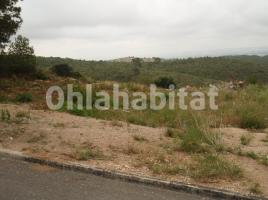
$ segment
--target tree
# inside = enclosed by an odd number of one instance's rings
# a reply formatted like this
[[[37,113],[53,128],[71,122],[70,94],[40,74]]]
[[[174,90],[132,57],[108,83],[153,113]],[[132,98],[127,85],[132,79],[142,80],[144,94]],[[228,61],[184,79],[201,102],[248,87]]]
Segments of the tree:
[[[56,65],[51,68],[51,71],[55,73],[56,75],[64,77],[71,77],[73,74],[73,68],[71,67],[67,64],[58,64],[60,65]]]
[[[34,56],[34,50],[32,46],[30,46],[30,43],[28,38],[24,37],[21,35],[19,35],[15,40],[15,41],[11,43],[9,48],[8,53],[9,55],[24,56]]]
[[[36,58],[34,54],[34,50],[32,46],[30,46],[30,44],[29,39],[20,35],[15,39],[15,41],[11,43],[8,52],[8,62],[9,72],[12,74],[34,74],[36,71]]]
[[[134,58],[133,60],[132,58],[132,62],[134,66],[135,67],[141,67],[142,65],[142,60],[139,58]]]
[[[154,63],[157,64],[161,63],[161,58],[157,57],[153,57]]]
[[[11,36],[14,35],[20,26],[22,22],[22,20],[20,16],[21,10],[21,8],[20,7],[16,5],[20,0],[1,0],[0,3],[0,51],[3,52],[3,50],[9,41]]]

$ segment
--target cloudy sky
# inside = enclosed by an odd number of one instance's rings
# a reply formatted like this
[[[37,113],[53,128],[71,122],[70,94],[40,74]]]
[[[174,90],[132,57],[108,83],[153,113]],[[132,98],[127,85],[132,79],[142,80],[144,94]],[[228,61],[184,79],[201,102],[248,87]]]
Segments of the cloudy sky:
[[[142,0],[26,0],[21,3],[23,11],[22,15],[24,22],[20,32],[29,38],[34,46],[37,55],[48,56],[54,56],[89,59],[108,59],[128,56],[149,57],[155,56],[169,58],[177,57],[215,55],[244,53],[265,52],[268,48],[268,0],[262,0]]]

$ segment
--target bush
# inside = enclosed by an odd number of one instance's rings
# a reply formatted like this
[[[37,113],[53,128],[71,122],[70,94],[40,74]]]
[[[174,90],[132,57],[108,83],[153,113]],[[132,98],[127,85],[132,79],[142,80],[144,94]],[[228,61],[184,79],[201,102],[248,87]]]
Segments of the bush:
[[[58,76],[65,77],[70,77],[78,79],[83,77],[82,76],[79,72],[74,72],[73,68],[67,64],[61,64],[53,66],[50,70]]]
[[[169,85],[172,85],[176,86],[176,84],[173,79],[172,77],[162,77],[158,78],[155,82],[156,86],[164,88],[168,88],[167,89],[171,86]]]
[[[73,73],[73,68],[71,67],[67,64],[58,64],[60,65],[56,65],[51,68],[51,71],[57,75],[59,76],[66,77],[70,77]]]
[[[28,93],[21,93],[23,94],[18,94],[16,97],[16,101],[18,102],[25,103],[32,102],[32,94]]]

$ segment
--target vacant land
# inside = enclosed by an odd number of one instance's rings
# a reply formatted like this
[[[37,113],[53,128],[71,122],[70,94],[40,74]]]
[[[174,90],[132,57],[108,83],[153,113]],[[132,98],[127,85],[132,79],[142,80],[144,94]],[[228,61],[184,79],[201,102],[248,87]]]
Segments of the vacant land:
[[[16,150],[29,154],[44,158],[67,161],[77,161],[106,169],[115,170],[142,175],[158,177],[164,179],[204,185],[227,189],[244,193],[256,193],[268,195],[267,158],[261,159],[261,156],[267,154],[268,150],[267,135],[266,131],[251,131],[235,128],[224,128],[213,130],[221,133],[221,140],[222,150],[212,150],[215,148],[204,142],[202,147],[207,153],[191,153],[190,150],[183,148],[182,144],[188,142],[179,133],[175,133],[165,128],[155,128],[133,125],[124,122],[99,120],[75,116],[65,113],[31,109],[30,105],[20,105],[0,104],[0,110],[7,110],[10,114],[10,118],[0,122],[1,130],[0,132],[1,148]],[[242,137],[250,138],[246,145]]]
[[[1,91],[0,96],[0,148],[16,150],[39,157],[58,160],[79,162],[102,168],[170,180],[196,184],[230,190],[248,194],[268,196],[268,177],[267,173],[268,159],[268,103],[268,87],[263,84],[246,84],[242,87],[231,89],[224,83],[217,84],[220,96],[216,99],[220,109],[216,111],[208,109],[198,112],[191,110],[183,111],[178,109],[170,110],[166,107],[158,112],[148,109],[141,111],[131,110],[124,110],[120,103],[120,110],[76,110],[68,111],[65,106],[58,111],[52,112],[47,107],[45,99],[46,90],[51,86],[57,85],[62,87],[65,92],[67,84],[74,83],[75,91],[85,94],[85,79],[61,78],[49,73],[49,80],[36,80],[17,78],[4,78],[0,80]],[[147,94],[149,90],[148,86],[132,82],[120,83],[120,90],[128,92],[141,91]],[[112,92],[112,86],[114,82],[108,81],[93,82],[93,93],[100,91]],[[209,87],[188,87],[189,92],[200,90],[206,92]],[[167,89],[160,89],[163,93],[169,93]]]

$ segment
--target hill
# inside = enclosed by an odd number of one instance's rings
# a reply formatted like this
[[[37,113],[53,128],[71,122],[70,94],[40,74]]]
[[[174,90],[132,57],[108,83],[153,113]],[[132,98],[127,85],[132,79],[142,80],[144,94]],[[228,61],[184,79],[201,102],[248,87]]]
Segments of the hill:
[[[77,60],[68,58],[46,57],[37,57],[38,66],[44,68],[48,68],[54,65],[64,63],[68,64],[88,78],[95,80],[112,80],[122,82],[134,81],[145,84],[153,83],[158,77],[165,76],[173,77],[175,81],[178,85],[202,85],[210,83],[216,83],[221,81],[240,80],[247,80],[253,77],[257,79],[259,82],[268,83],[268,56],[261,57],[259,56],[226,56],[224,57],[207,57],[182,59],[162,60],[162,62],[142,62],[141,66],[137,67],[131,62],[98,61]]]

